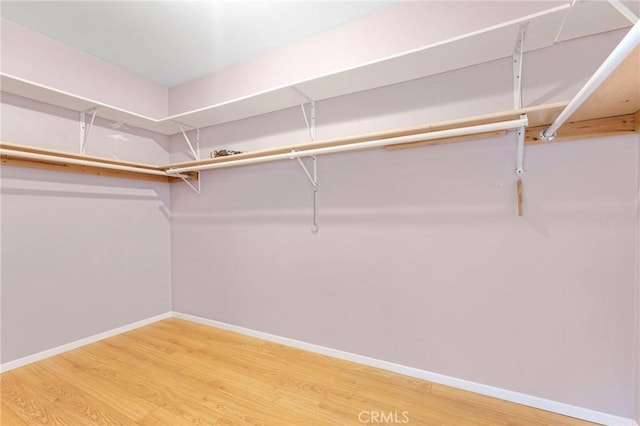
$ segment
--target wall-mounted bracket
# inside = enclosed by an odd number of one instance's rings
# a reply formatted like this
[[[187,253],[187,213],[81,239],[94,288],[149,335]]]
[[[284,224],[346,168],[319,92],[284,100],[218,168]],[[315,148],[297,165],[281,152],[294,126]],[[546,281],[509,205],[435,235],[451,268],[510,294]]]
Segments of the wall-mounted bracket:
[[[318,190],[317,167],[317,161],[316,156],[311,156],[312,162],[312,172],[310,172],[306,165],[300,157],[295,157],[305,173],[309,180],[312,186],[313,196],[313,212],[312,231],[314,234],[318,232],[319,228],[317,221],[317,198]],[[291,152],[297,152],[294,148]]]
[[[524,160],[525,138],[526,128],[523,126],[517,129],[517,149],[516,170],[516,174],[520,175],[524,173]],[[526,114],[522,114],[521,119],[526,118]]]
[[[305,107],[305,102],[300,105],[307,129],[308,129],[311,141],[316,141],[315,132],[315,123],[316,119],[315,108],[315,101],[302,91],[295,86],[290,87],[303,98],[305,99],[310,106],[309,109],[310,109],[309,118],[307,114]]]
[[[301,108],[305,122],[307,128],[312,142],[316,140],[315,134],[316,114],[315,105],[315,101],[309,101],[310,107],[309,106],[310,111],[309,118],[307,114],[304,104],[301,104]]]
[[[176,175],[176,176],[181,178],[193,191],[199,195],[200,195],[201,191],[200,176],[200,171],[198,171],[197,174],[197,184],[195,185],[190,182],[190,179],[182,175]]]
[[[529,22],[525,22],[520,26],[517,40],[516,41],[513,53],[513,73],[514,95],[514,109],[522,109],[522,71],[524,47],[524,39],[528,28]]]
[[[525,138],[526,129],[524,125],[517,130],[517,148],[516,169],[516,173],[518,177],[517,184],[517,192],[518,212],[518,216],[523,216],[523,205],[522,182],[521,176],[523,175],[524,171],[524,160]],[[519,117],[522,119],[526,119],[526,114],[523,114]]]
[[[513,68],[513,79],[514,109],[522,109],[522,72],[523,66],[524,44],[525,36],[530,22],[526,22],[520,25],[517,39],[515,45],[512,58]],[[517,131],[517,148],[516,173],[518,177],[517,184],[517,204],[518,216],[522,216],[523,212],[522,175],[524,172],[524,165],[523,167],[524,158],[525,126],[521,126]],[[525,119],[526,115],[522,114],[520,118]]]
[[[178,123],[178,125],[185,140],[195,160],[200,160],[200,129],[198,128],[195,129],[196,133],[196,137],[195,148],[193,143],[192,143],[182,125]],[[188,179],[182,176],[179,176],[193,191],[199,195],[201,193],[201,189],[200,170],[197,173],[197,185],[193,185]]]
[[[80,112],[80,152],[85,155],[86,150],[86,146],[89,134],[94,122],[96,116],[97,108],[94,108],[86,111]],[[88,113],[92,114],[89,124],[86,123],[86,114]]]
[[[313,168],[312,175],[300,157],[295,157],[304,171],[312,185],[313,197],[313,212],[312,231],[315,235],[319,229],[317,221],[317,197],[318,193],[317,168],[317,161],[315,156],[311,156]],[[314,142],[316,138],[315,132],[316,116],[315,101],[311,99],[305,94],[295,87],[294,88],[298,93],[309,101],[309,116],[305,108],[305,104],[301,104],[301,108],[303,116],[311,141]]]
[[[199,128],[196,128],[196,141],[195,148],[185,131],[183,126],[180,124],[178,124],[182,134],[195,160],[200,160],[200,132]]]

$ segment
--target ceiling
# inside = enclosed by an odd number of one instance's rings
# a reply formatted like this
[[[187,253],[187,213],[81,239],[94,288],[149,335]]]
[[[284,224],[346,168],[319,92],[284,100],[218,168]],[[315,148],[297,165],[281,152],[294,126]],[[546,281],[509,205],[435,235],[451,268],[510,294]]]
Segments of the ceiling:
[[[118,1],[4,1],[0,2],[0,13],[2,17],[169,87],[177,85],[341,25],[354,21],[396,5],[401,0],[373,1]]]

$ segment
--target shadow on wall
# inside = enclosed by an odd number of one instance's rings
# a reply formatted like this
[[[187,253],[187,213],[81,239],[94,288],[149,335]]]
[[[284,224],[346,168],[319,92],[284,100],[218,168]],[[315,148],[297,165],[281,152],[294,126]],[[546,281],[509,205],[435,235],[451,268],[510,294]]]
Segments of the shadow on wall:
[[[159,190],[167,184],[158,182],[137,181],[88,175],[82,175],[80,182],[77,175],[71,174],[6,166],[1,166],[0,171],[0,196],[51,197],[73,199],[138,201],[157,202],[159,210],[168,222],[170,218],[170,206],[169,189]]]

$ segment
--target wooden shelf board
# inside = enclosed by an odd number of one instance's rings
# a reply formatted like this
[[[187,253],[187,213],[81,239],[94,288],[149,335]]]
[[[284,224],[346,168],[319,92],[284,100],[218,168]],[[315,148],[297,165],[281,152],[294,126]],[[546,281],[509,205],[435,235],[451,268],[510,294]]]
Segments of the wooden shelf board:
[[[28,159],[5,153],[0,155],[1,164],[7,166],[25,167],[73,173],[94,175],[160,182],[182,182],[180,178],[149,174],[132,171],[124,171],[89,165],[70,164],[67,160],[84,160],[99,163],[124,166],[155,171],[164,171],[159,166],[87,155],[4,142],[0,142],[0,148],[14,151],[51,156],[51,160]],[[184,173],[191,180],[197,180],[197,173]]]
[[[540,132],[546,128],[546,126],[528,127],[525,133],[525,144],[530,145],[542,145],[554,142],[559,142],[596,137],[600,137],[627,134],[637,132],[636,128],[638,124],[634,114],[627,114],[619,116],[600,118],[565,123],[558,131],[556,137],[551,141],[542,141],[539,137]]]
[[[0,148],[59,157],[59,161],[41,160],[30,160],[3,154],[1,158],[3,165],[36,168],[67,172],[134,179],[167,182],[180,182],[180,179],[134,172],[114,170],[100,167],[69,164],[65,159],[78,159],[140,168],[159,171],[182,167],[229,162],[237,160],[287,153],[294,149],[300,151],[410,135],[517,119],[525,112],[533,126],[526,129],[525,143],[529,145],[543,144],[538,137],[540,131],[550,124],[552,120],[567,103],[558,103],[536,107],[447,121],[388,131],[274,148],[223,157],[158,166],[33,147],[0,142]],[[559,131],[554,142],[639,132],[640,110],[632,114],[566,123]],[[385,146],[389,150],[472,140],[503,135],[506,131],[495,131],[433,140]],[[192,180],[197,179],[197,173],[188,173]]]
[[[32,168],[71,173],[93,175],[150,181],[163,182],[170,182],[170,178],[166,176],[152,175],[127,171],[122,171],[104,168],[89,166],[83,166],[65,163],[64,161],[56,162],[37,160],[30,160],[12,157],[10,154],[2,154],[0,157],[1,164],[4,166],[12,166],[28,168]]]
[[[549,124],[558,113],[565,107],[566,103],[562,102],[540,106],[464,118],[433,123],[412,127],[387,131],[307,143],[279,147],[260,150],[229,156],[176,163],[163,166],[164,171],[171,168],[188,167],[197,165],[227,162],[236,160],[268,156],[278,154],[288,153],[295,149],[299,151],[328,147],[344,145],[366,141],[391,138],[450,129],[519,119],[521,114],[527,114],[531,125],[538,125]],[[443,143],[459,141],[459,137],[440,139],[437,143]]]
[[[7,149],[24,152],[47,155],[51,156],[82,160],[93,161],[110,164],[134,167],[152,170],[161,171],[160,167],[141,163],[127,161],[108,158],[88,155],[74,153],[63,151],[42,148],[5,142],[0,142],[0,149]]]
[[[640,44],[632,52],[616,69],[569,119],[569,121],[581,121],[595,118],[617,116],[634,113],[640,109]]]

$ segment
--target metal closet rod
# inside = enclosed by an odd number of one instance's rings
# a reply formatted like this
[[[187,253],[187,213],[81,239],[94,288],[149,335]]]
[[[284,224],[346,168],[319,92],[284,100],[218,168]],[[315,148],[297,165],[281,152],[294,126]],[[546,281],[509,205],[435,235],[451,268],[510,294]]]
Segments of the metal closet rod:
[[[587,82],[578,93],[558,116],[548,128],[540,132],[540,139],[550,141],[555,137],[558,130],[606,79],[628,56],[640,42],[640,20],[631,29]]]
[[[341,145],[311,149],[244,159],[232,160],[224,162],[212,163],[173,168],[169,168],[167,172],[171,175],[178,173],[207,170],[288,159],[356,150],[406,143],[416,142],[460,136],[472,135],[519,128],[528,125],[528,121],[526,117],[519,119],[486,124],[457,128],[410,135]]]
[[[44,161],[94,167],[139,173],[144,174],[175,177],[173,176],[181,177],[173,173],[169,175],[166,171],[149,169],[138,167],[121,165],[96,161],[78,159],[52,155],[33,153],[2,148],[0,148],[0,154],[18,158]]]

